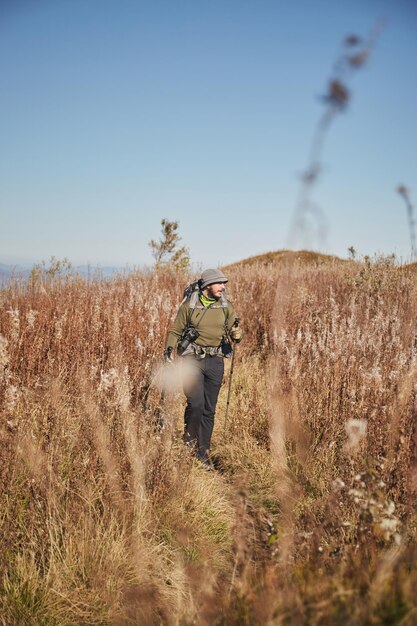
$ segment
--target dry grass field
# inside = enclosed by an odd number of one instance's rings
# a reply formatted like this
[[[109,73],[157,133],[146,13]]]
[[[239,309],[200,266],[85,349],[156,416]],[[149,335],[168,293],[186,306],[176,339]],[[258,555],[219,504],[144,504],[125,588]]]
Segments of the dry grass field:
[[[284,263],[261,259],[228,267],[230,296],[241,316],[245,337],[237,349],[229,417],[224,421],[230,362],[219,401],[213,443],[214,472],[197,467],[181,440],[183,394],[173,389],[162,398],[157,383],[165,337],[184,288],[184,278],[171,273],[135,273],[107,281],[38,270],[26,284],[15,280],[0,291],[0,499],[0,623],[4,626],[134,625],[299,626],[417,624],[417,510],[416,339],[417,287],[413,270],[398,267],[389,259],[343,262],[330,258],[320,263],[301,255]],[[165,425],[161,432],[156,425],[162,415]]]

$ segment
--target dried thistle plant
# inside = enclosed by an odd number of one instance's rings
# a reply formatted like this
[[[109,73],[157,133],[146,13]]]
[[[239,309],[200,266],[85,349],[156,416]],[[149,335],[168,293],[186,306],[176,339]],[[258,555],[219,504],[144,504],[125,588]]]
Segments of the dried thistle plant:
[[[410,197],[410,193],[409,189],[405,186],[401,184],[397,187],[397,191],[401,196],[406,204],[408,223],[410,237],[411,253],[411,262],[414,262],[416,259],[416,240],[415,229],[414,208]]]
[[[327,90],[322,99],[325,109],[316,126],[310,148],[307,166],[301,175],[301,182],[299,196],[295,206],[289,237],[289,246],[301,243],[303,247],[309,247],[316,242],[320,245],[324,244],[327,236],[327,218],[318,203],[313,200],[313,190],[318,180],[322,170],[322,157],[325,141],[332,123],[337,115],[346,110],[351,97],[351,93],[349,84],[354,73],[367,62],[382,28],[382,23],[377,23],[366,41],[355,35],[347,36],[342,45],[342,50],[334,66],[332,74],[328,82]]]

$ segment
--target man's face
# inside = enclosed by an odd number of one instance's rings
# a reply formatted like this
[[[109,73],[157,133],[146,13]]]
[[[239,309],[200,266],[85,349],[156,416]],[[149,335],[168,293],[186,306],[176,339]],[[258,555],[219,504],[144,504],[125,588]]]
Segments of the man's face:
[[[218,299],[220,298],[222,293],[225,289],[226,288],[224,283],[215,283],[207,286],[204,291],[206,291],[208,297],[210,298],[214,298]]]

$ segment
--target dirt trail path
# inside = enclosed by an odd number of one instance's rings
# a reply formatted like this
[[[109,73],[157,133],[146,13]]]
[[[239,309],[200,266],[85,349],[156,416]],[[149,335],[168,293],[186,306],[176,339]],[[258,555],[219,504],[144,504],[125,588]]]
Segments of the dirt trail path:
[[[248,489],[248,475],[245,471],[234,476],[224,471],[221,475],[227,486],[230,500],[235,512],[235,522],[233,530],[233,556],[234,560],[232,576],[223,590],[221,601],[222,611],[214,623],[218,626],[265,626],[270,620],[273,610],[272,594],[274,585],[276,558],[276,545],[274,541],[275,526],[271,516],[262,505],[255,502]]]

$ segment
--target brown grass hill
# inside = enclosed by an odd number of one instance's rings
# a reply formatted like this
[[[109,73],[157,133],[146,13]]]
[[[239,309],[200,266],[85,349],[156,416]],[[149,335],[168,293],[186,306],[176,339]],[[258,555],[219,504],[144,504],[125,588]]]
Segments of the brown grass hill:
[[[408,271],[409,271],[414,274],[415,273],[417,273],[417,262],[412,262],[414,263],[405,264],[402,268]]]
[[[263,267],[274,266],[272,267],[286,266],[296,264],[318,267],[326,265],[344,264],[349,262],[345,259],[335,256],[307,250],[294,251],[288,250],[278,250],[269,252],[259,255],[253,256],[231,264],[224,266],[224,270],[246,267],[259,266]]]

